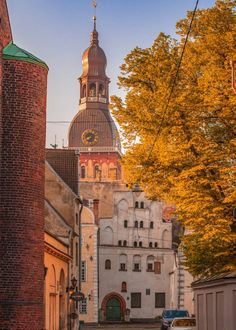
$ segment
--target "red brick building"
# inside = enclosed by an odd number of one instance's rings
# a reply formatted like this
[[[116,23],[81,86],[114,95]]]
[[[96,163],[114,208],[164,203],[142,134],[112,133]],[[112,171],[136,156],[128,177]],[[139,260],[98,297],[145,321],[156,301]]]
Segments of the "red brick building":
[[[0,0],[0,70],[1,92],[0,123],[0,329],[9,329],[30,330],[43,329],[44,323],[43,297],[44,291],[44,184],[45,134],[47,76],[48,68],[46,64],[31,54],[15,45],[12,41],[11,29],[5,0]]]

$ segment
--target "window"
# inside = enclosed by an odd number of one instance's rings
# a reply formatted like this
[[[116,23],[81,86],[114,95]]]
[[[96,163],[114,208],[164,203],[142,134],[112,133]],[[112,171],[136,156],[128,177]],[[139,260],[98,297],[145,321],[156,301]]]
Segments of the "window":
[[[86,85],[83,85],[82,90],[82,97],[86,97]]]
[[[147,259],[147,272],[153,272],[154,270],[154,256],[148,256]]]
[[[131,308],[141,308],[141,293],[131,293]]]
[[[81,280],[82,282],[86,282],[86,261],[82,261],[81,264]]]
[[[141,271],[141,256],[139,255],[134,255],[133,260],[133,271]]]
[[[150,223],[150,229],[153,229],[154,228],[154,224],[152,220]]]
[[[150,289],[146,289],[146,295],[150,295]]]
[[[140,224],[140,228],[143,228],[143,221],[141,221]]]
[[[127,241],[125,239],[123,242],[123,246],[127,246]]]
[[[120,271],[125,271],[128,269],[126,268],[127,262],[127,255],[123,254],[121,254],[119,259],[120,263]]]
[[[85,178],[86,176],[86,169],[84,165],[82,165],[81,168],[81,178]]]
[[[128,226],[128,221],[126,220],[124,220],[124,228],[127,228]]]
[[[112,260],[109,259],[105,260],[105,269],[109,269],[110,271],[111,267],[111,261]]]
[[[161,262],[157,261],[155,262],[154,263],[154,270],[155,274],[161,274]]]
[[[138,228],[138,221],[135,221],[134,227],[137,228]]]
[[[85,298],[80,302],[79,309],[80,314],[87,314],[87,298]]]
[[[139,204],[137,200],[135,203],[135,208],[139,208]]]
[[[135,240],[134,245],[134,247],[137,247],[137,242]]]
[[[121,288],[121,292],[127,292],[127,283],[126,282],[122,282]]]
[[[142,242],[140,240],[139,245],[139,247],[142,247]]]
[[[120,263],[120,271],[126,271],[126,264],[124,263]]]
[[[101,169],[100,171],[99,165],[95,165],[94,168],[94,177],[98,179],[100,179],[101,173]]]
[[[99,96],[104,96],[105,94],[104,86],[101,84],[99,86]]]
[[[118,242],[118,246],[122,246],[122,241],[120,239]]]
[[[151,241],[149,244],[150,249],[151,248],[153,247],[153,243]]]
[[[155,293],[155,308],[165,308],[165,293]]]
[[[143,209],[144,207],[144,202],[141,202],[140,204],[140,208]]]
[[[158,243],[156,241],[154,246],[155,246],[156,249],[158,247]]]
[[[89,89],[89,96],[91,97],[95,97],[96,95],[96,87],[95,83],[91,83]]]

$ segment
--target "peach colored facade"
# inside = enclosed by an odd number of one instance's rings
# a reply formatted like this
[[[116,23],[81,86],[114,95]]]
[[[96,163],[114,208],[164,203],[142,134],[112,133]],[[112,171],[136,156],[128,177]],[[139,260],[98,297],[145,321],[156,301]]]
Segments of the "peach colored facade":
[[[69,262],[71,261],[71,257],[68,253],[69,248],[68,245],[61,242],[53,237],[49,234],[45,232],[45,247],[44,260],[46,276],[45,277],[45,329],[48,330],[58,329],[62,330],[67,329],[68,301],[69,303],[68,295],[66,289],[68,285],[69,267]]]

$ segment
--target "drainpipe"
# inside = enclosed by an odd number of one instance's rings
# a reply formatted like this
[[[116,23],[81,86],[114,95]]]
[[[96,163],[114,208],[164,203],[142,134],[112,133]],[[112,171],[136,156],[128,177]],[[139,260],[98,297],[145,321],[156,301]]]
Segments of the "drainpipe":
[[[78,270],[79,274],[78,283],[78,290],[81,291],[81,280],[82,258],[82,229],[81,216],[83,208],[83,202],[81,198],[79,196],[77,199],[79,202],[80,206],[78,222],[79,236],[79,251]]]

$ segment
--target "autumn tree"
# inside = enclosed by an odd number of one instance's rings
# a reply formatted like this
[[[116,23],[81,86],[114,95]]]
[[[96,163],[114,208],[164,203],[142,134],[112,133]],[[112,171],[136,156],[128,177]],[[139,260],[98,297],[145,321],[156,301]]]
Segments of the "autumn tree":
[[[180,37],[177,41],[161,32],[150,48],[142,49],[137,47],[127,55],[121,68],[119,84],[126,92],[125,101],[117,97],[112,98],[113,113],[123,132],[126,151],[123,160],[127,181],[131,183],[139,182],[150,198],[164,200],[176,204],[178,218],[189,233],[182,238],[182,246],[187,259],[186,264],[192,274],[203,276],[235,268],[235,235],[231,230],[233,208],[236,204],[236,96],[231,89],[231,72],[230,61],[236,57],[236,1],[228,0],[218,0],[212,8],[197,11],[176,83],[170,98],[170,89],[175,78],[192,12],[187,12],[187,17],[177,23],[177,32]]]

